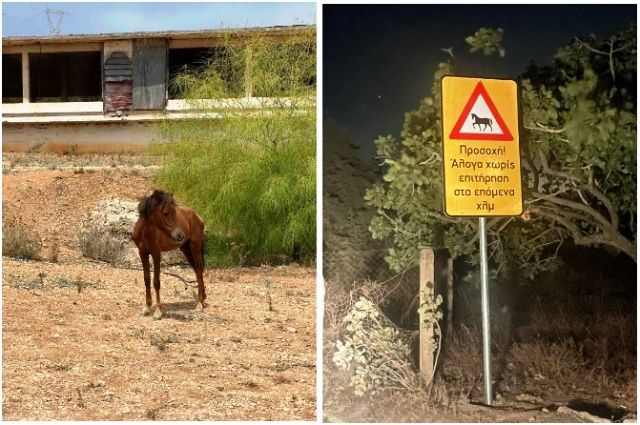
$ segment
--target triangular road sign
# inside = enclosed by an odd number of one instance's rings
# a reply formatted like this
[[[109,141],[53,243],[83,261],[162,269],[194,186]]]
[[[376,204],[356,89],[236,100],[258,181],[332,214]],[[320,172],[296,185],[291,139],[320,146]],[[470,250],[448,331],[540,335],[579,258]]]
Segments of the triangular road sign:
[[[462,111],[450,135],[450,139],[477,140],[510,141],[515,140],[481,81],[479,81]]]

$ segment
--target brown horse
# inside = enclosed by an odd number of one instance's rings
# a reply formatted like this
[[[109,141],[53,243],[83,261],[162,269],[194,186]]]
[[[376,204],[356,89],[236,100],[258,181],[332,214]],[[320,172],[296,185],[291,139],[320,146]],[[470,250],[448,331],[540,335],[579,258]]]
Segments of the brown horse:
[[[189,263],[194,268],[198,284],[198,305],[204,310],[206,297],[203,279],[204,263],[204,223],[201,217],[190,208],[176,205],[173,194],[158,190],[154,190],[151,196],[146,197],[141,200],[138,206],[139,217],[133,231],[133,240],[138,248],[144,271],[144,279],[146,290],[146,304],[142,311],[142,315],[150,315],[152,303],[150,284],[150,265],[149,256],[153,257],[154,269],[154,287],[156,294],[156,309],[153,318],[159,320],[162,316],[160,297],[160,269],[161,253],[175,249],[180,248]]]

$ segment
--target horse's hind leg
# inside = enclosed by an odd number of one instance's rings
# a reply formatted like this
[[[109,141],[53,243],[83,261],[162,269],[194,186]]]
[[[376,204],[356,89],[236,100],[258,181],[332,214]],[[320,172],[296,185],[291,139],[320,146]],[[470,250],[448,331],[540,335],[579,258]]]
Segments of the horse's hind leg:
[[[144,279],[145,287],[145,298],[146,304],[142,311],[142,315],[150,315],[151,311],[152,300],[150,284],[151,286],[150,269],[149,253],[139,252],[143,268]]]
[[[193,255],[192,254],[190,248],[189,241],[186,242],[188,243],[183,244],[180,248],[180,249],[185,256],[185,257],[192,268],[195,268]]]
[[[181,246],[180,248],[189,263],[196,273],[196,277],[198,281],[198,297],[197,306],[202,298],[202,291],[199,278],[195,260],[191,248],[191,244],[189,240],[188,242]]]
[[[161,253],[157,252],[152,254],[153,261],[154,265],[154,287],[156,295],[156,308],[155,312],[153,316],[154,319],[158,320],[162,318],[161,304],[160,295],[160,271]]]
[[[206,306],[205,302],[206,298],[205,288],[203,279],[204,263],[204,241],[195,242],[191,241],[189,243],[189,248],[193,258],[194,263],[192,265],[194,269],[196,276],[198,284],[198,303],[203,310]]]
[[[180,248],[180,249],[184,255],[191,267],[195,270],[195,265],[193,256],[190,249],[189,243],[187,240],[187,243],[183,244]],[[185,290],[186,288],[186,281],[185,283]]]

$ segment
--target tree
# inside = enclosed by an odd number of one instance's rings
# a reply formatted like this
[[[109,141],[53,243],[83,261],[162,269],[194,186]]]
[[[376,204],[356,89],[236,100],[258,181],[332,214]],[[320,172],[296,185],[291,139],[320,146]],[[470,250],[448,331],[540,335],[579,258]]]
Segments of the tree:
[[[552,66],[540,68],[532,65],[520,78],[524,131],[521,142],[522,146],[525,211],[520,217],[492,218],[487,221],[490,257],[499,265],[492,272],[532,278],[541,271],[553,268],[560,244],[569,238],[578,245],[605,246],[623,252],[636,260],[636,164],[636,59],[636,30],[634,25],[607,39],[577,38],[558,50]],[[369,227],[374,239],[392,239],[392,245],[386,258],[392,269],[398,270],[415,263],[419,246],[447,247],[454,258],[464,254],[477,261],[477,220],[472,218],[452,218],[443,214],[441,154],[440,78],[459,72],[453,58],[440,64],[434,76],[431,96],[423,99],[417,109],[406,114],[400,140],[390,135],[376,139],[377,153],[385,170],[383,181],[375,184],[368,190],[364,200],[378,211]],[[482,29],[466,39],[472,50],[503,57],[502,30]]]

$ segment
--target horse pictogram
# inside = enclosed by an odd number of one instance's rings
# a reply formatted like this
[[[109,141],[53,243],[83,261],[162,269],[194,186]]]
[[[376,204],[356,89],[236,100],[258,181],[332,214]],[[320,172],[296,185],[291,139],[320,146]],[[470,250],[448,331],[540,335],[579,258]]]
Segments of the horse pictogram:
[[[484,126],[481,131],[485,131],[488,125],[491,131],[493,131],[493,127],[492,126],[493,120],[490,118],[482,118],[477,115],[473,112],[470,117],[474,120],[472,125],[475,129],[476,124],[480,130],[481,125],[485,125]]]

